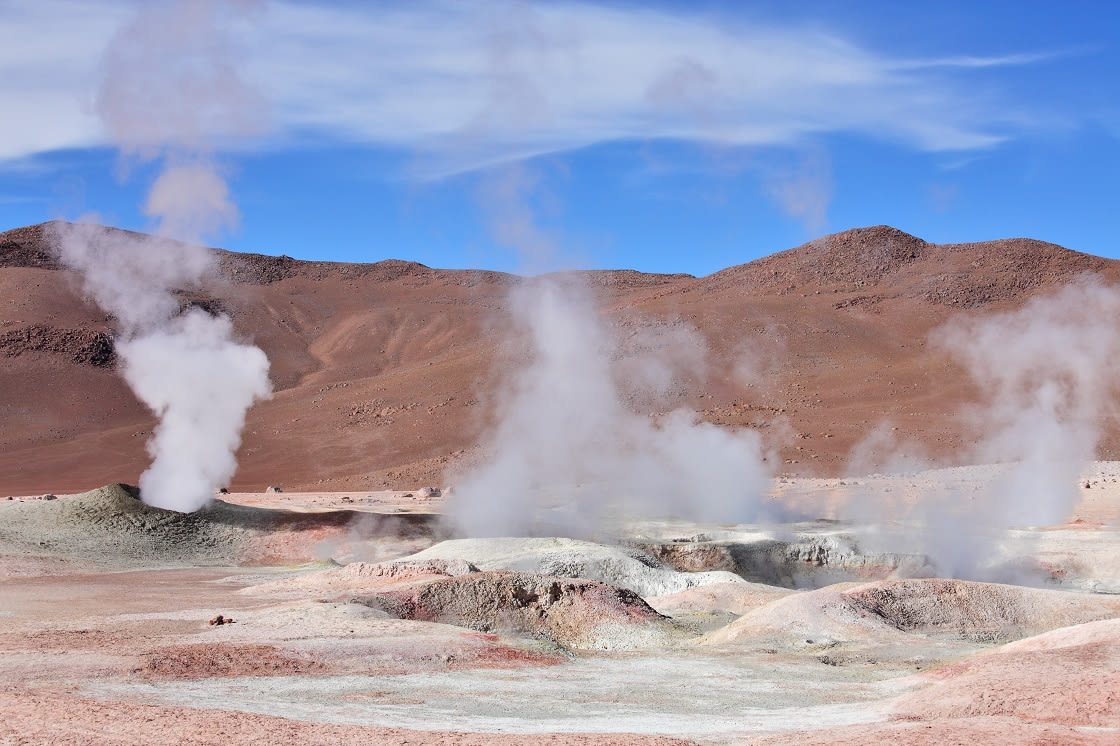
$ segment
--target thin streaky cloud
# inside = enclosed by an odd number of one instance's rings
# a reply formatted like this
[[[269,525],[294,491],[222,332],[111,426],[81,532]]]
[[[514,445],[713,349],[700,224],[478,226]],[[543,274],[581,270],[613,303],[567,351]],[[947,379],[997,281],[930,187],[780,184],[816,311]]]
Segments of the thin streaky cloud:
[[[264,95],[272,117],[271,147],[344,143],[390,148],[414,155],[410,178],[433,178],[606,142],[671,140],[727,146],[790,146],[827,134],[842,133],[902,143],[921,151],[974,151],[992,147],[1031,130],[1032,104],[975,92],[968,73],[984,68],[1045,63],[1053,53],[934,58],[927,60],[897,59],[834,34],[794,26],[722,21],[686,12],[576,3],[518,4],[421,0],[406,4],[315,5],[291,1],[274,3],[253,22],[229,30],[248,85]],[[57,150],[104,144],[106,136],[90,107],[102,49],[133,7],[117,0],[43,0],[28,7],[0,6],[0,96],[20,103],[19,116],[0,119],[0,161]]]
[[[939,68],[952,68],[975,69],[1005,67],[1017,67],[1044,63],[1081,53],[1085,50],[1066,50],[1025,54],[1014,54],[999,56],[971,56],[967,55],[902,61],[896,63],[894,69],[899,70],[917,70]]]

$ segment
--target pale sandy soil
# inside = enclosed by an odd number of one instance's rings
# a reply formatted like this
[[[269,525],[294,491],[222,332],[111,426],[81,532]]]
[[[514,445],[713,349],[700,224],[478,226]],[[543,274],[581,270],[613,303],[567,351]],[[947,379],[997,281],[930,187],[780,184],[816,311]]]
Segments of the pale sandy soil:
[[[438,512],[442,509],[444,497],[425,497],[418,491],[394,491],[384,490],[359,492],[286,492],[275,493],[259,492],[237,492],[220,496],[225,501],[248,506],[299,511],[322,511],[338,509],[348,509],[378,512]]]
[[[1120,467],[1105,461],[1088,474],[1076,522],[1008,538],[1009,550],[1078,559],[1084,584],[1049,583],[1044,590],[920,581],[895,586],[870,576],[812,591],[729,578],[718,544],[842,532],[831,523],[717,527],[653,521],[633,527],[639,544],[691,537],[672,558],[706,574],[642,567],[635,548],[571,542],[509,546],[452,542],[442,551],[437,519],[444,500],[396,492],[231,494],[222,497],[231,504],[310,518],[257,526],[263,513],[221,513],[204,540],[217,542],[209,553],[187,554],[182,546],[143,544],[136,533],[165,530],[165,520],[120,522],[91,544],[32,520],[38,509],[55,518],[69,495],[50,502],[33,496],[0,503],[0,713],[0,744],[298,743],[515,744],[697,743],[1106,744],[1120,742],[1120,596],[1061,592],[1061,588],[1120,587]],[[496,572],[549,573],[564,567],[622,587],[678,589],[645,599],[682,630],[649,649],[608,653],[574,650],[503,626],[482,629],[392,615],[363,600],[400,587],[423,593],[440,572],[376,568],[420,551],[425,563],[440,555]],[[784,480],[776,482],[775,493],[790,503],[844,501],[851,480]],[[951,479],[962,486],[983,478],[985,467],[911,477],[864,478],[903,493],[925,480]],[[581,624],[599,612],[592,605],[564,623]],[[796,559],[806,578],[821,569],[814,560]],[[563,598],[542,614],[575,609]],[[235,623],[208,625],[218,613]],[[861,572],[884,572],[878,559]],[[239,515],[258,522],[238,529]]]

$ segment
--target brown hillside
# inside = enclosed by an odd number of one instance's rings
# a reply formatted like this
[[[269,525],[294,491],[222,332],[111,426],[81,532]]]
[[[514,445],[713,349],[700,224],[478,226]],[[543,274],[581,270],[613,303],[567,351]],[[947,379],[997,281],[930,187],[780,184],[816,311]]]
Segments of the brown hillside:
[[[957,245],[933,245],[892,228],[881,226],[840,233],[702,278],[611,270],[581,273],[599,298],[601,311],[624,340],[640,326],[649,334],[643,345],[675,345],[681,327],[699,328],[711,351],[706,378],[679,381],[666,401],[634,400],[634,407],[659,412],[687,403],[715,424],[757,426],[781,447],[784,471],[836,474],[853,444],[884,419],[937,455],[950,454],[967,439],[954,414],[974,394],[958,369],[925,346],[927,333],[952,315],[1012,307],[1087,271],[1120,280],[1118,263],[1025,238]],[[239,332],[262,347],[270,357],[276,395],[250,412],[235,489],[261,489],[265,484],[359,489],[439,483],[448,464],[478,456],[476,445],[492,411],[492,375],[504,336],[507,289],[520,278],[495,272],[444,270],[393,260],[369,264],[314,262],[217,250],[221,278],[204,291],[184,291],[183,301],[230,313]],[[112,370],[113,320],[80,296],[78,277],[59,267],[39,225],[0,234],[0,494],[77,490],[112,482],[134,482],[148,461],[143,447],[154,421]],[[1106,441],[1106,458],[1120,455],[1115,427]]]

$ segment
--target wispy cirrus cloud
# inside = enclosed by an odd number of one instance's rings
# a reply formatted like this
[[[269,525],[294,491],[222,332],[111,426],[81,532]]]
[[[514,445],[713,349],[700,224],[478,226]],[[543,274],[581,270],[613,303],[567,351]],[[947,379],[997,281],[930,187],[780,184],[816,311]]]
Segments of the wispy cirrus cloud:
[[[611,141],[673,139],[735,146],[786,145],[837,132],[895,141],[926,152],[985,149],[1021,133],[1031,119],[1024,106],[976,91],[971,75],[986,68],[1045,63],[1047,53],[915,60],[893,58],[838,35],[812,29],[691,14],[686,7],[659,10],[579,3],[456,2],[452,0],[420,0],[406,4],[274,2],[250,23],[229,29],[249,84],[266,97],[274,129],[268,144],[343,142],[394,148],[417,155],[417,175],[433,176]],[[91,109],[101,52],[131,7],[116,0],[44,0],[31,4],[0,6],[0,96],[12,105],[0,121],[0,159],[15,159],[52,150],[101,144],[106,136]]]

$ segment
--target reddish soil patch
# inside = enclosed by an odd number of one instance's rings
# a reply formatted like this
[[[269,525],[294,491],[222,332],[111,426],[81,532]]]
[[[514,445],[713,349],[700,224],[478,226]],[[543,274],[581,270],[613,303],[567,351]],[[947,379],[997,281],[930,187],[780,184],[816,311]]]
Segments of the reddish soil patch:
[[[480,636],[492,645],[469,650],[467,656],[457,657],[450,661],[449,668],[456,669],[464,669],[493,668],[497,669],[516,668],[527,666],[550,666],[567,662],[567,658],[561,654],[502,645],[497,635],[482,635]]]
[[[1108,620],[1063,629],[1001,648],[993,652],[939,668],[928,675],[937,681],[933,686],[902,697],[895,709],[900,717],[925,720],[995,716],[1008,716],[1027,722],[1098,727],[1120,729],[1120,621]]]
[[[139,671],[145,678],[178,680],[220,677],[304,675],[333,673],[322,662],[299,658],[289,651],[283,651],[271,645],[218,643],[214,644],[196,644],[162,647],[145,654],[145,666]]]
[[[954,720],[934,722],[895,722],[850,726],[817,731],[801,731],[752,740],[753,746],[866,746],[870,744],[890,744],[894,746],[976,746],[980,744],[1014,744],[1018,746],[1113,746],[1116,742],[1116,733],[1087,732],[1061,726],[1033,724],[1005,718],[974,718],[965,720]]]

